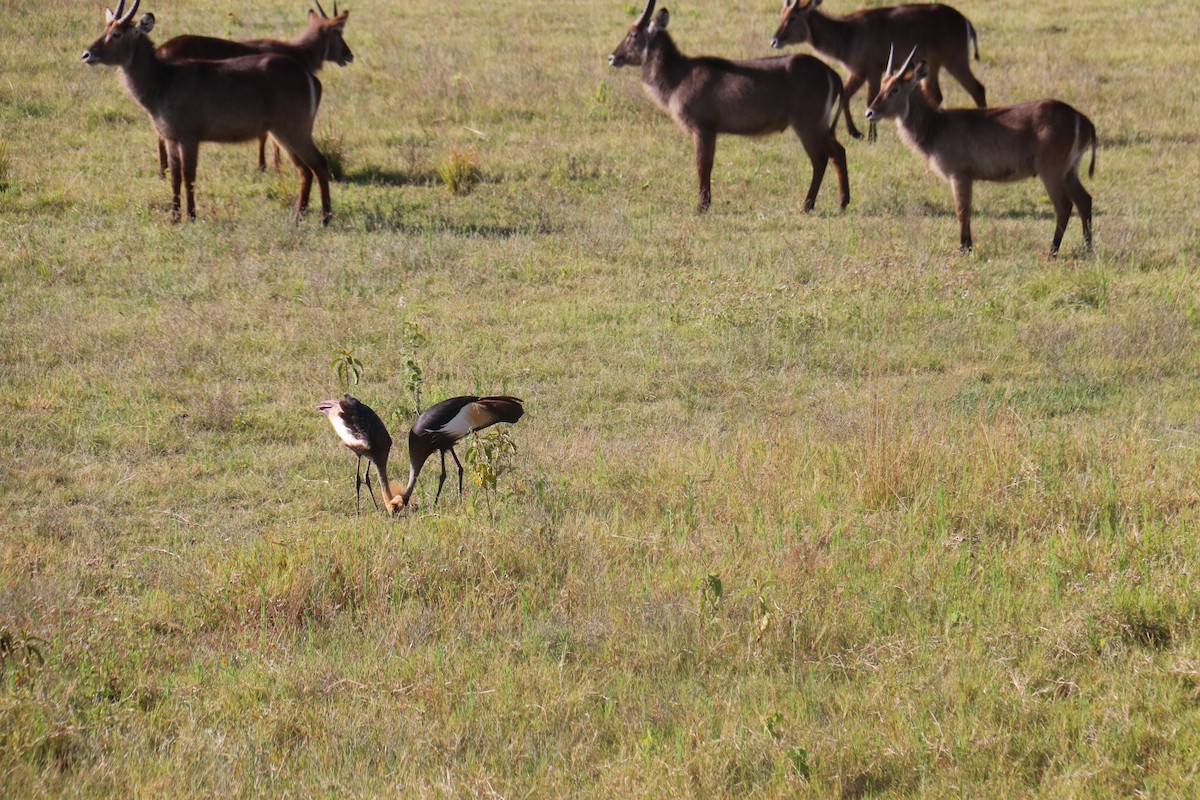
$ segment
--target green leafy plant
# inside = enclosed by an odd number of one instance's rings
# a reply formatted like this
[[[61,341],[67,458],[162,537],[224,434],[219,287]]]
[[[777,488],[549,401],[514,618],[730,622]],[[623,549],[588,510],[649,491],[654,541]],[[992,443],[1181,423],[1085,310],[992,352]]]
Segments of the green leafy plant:
[[[781,740],[783,735],[782,728],[783,717],[779,711],[775,711],[764,719],[763,723],[764,729],[775,741]]]
[[[421,387],[424,381],[423,372],[412,354],[406,354],[403,359],[402,366],[404,372],[406,388],[413,398],[415,413],[419,414],[421,410]]]
[[[810,777],[809,752],[804,748],[799,746],[789,746],[785,751],[785,755],[789,762],[801,778],[808,780]]]
[[[21,685],[32,680],[34,668],[43,666],[45,662],[40,646],[46,644],[43,639],[30,635],[26,630],[15,631],[3,625],[0,629],[0,676],[7,676],[11,674],[14,685]]]
[[[425,379],[422,368],[417,359],[417,351],[429,342],[428,338],[421,329],[418,323],[406,320],[403,324],[401,338],[405,348],[401,357],[401,367],[407,393],[412,397],[412,405],[401,404],[396,407],[394,414],[398,420],[405,420],[420,413],[422,409],[421,390]]]
[[[473,480],[483,489],[488,505],[490,515],[492,510],[491,505],[491,493],[495,491],[500,477],[510,471],[514,462],[517,449],[508,432],[494,429],[482,436],[476,433],[465,455],[465,459]]]
[[[347,392],[351,385],[358,385],[364,371],[364,364],[349,350],[344,348],[334,352],[334,358],[331,365],[335,372],[339,383]]]
[[[701,583],[700,590],[700,613],[710,619],[716,618],[724,593],[723,581],[717,574],[709,573]]]
[[[773,581],[756,582],[754,586],[740,592],[738,596],[749,596],[754,598],[756,605],[756,629],[755,640],[761,639],[768,629],[774,617],[777,606],[769,599],[768,592],[774,585]]]

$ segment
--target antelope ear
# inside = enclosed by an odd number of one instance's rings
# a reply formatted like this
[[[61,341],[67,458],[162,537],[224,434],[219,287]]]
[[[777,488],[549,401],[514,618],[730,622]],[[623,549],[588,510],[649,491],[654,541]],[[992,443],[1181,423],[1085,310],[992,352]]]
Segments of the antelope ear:
[[[913,67],[911,80],[919,81],[925,78],[928,74],[927,62],[923,61],[920,61]]]
[[[151,13],[147,13],[137,22],[137,30],[144,34],[149,34],[153,29],[156,21],[154,15]]]
[[[665,30],[669,22],[669,13],[667,9],[663,7],[655,16],[648,29],[651,33],[661,30]]]
[[[820,5],[822,0],[810,0],[807,7],[811,10],[816,8]]]
[[[105,8],[105,12],[106,24],[113,22],[116,18],[114,13],[110,8]]]

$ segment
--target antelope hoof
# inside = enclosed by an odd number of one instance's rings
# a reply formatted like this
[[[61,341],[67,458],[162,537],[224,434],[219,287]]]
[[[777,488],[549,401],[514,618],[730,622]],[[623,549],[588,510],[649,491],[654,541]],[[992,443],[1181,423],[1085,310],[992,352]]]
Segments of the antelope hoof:
[[[963,244],[958,248],[958,252],[965,255],[969,255],[973,253],[973,249],[972,245],[968,244]]]
[[[332,218],[332,213],[331,212],[322,214],[321,223],[323,227],[328,227]]]
[[[815,205],[815,201],[806,200],[803,205],[802,209],[803,213],[809,213],[814,209]]]

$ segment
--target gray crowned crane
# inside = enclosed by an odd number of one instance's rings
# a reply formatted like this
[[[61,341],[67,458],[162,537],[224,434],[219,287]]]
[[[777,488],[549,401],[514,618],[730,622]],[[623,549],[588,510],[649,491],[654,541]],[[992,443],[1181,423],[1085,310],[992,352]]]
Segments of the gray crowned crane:
[[[343,444],[358,456],[356,467],[356,514],[359,510],[361,487],[365,481],[373,503],[378,507],[369,479],[370,466],[374,463],[380,480],[381,491],[389,510],[394,497],[387,476],[387,462],[393,441],[379,416],[368,406],[347,393],[341,400],[327,400],[320,403],[316,409],[326,416]],[[359,469],[364,456],[369,461],[364,474],[360,477]]]
[[[524,413],[521,399],[510,396],[458,396],[439,402],[420,414],[410,430],[408,438],[411,469],[408,483],[403,491],[386,502],[393,512],[408,505],[418,477],[427,459],[435,452],[441,452],[441,473],[434,505],[438,501],[446,476],[445,454],[448,450],[457,465],[460,497],[463,492],[463,468],[454,450],[454,445],[469,434],[501,422],[516,423]]]

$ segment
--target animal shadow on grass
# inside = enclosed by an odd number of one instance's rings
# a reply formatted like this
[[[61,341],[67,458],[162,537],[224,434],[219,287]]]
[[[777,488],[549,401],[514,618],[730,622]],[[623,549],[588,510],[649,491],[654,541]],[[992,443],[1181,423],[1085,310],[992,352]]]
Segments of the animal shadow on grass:
[[[407,172],[381,167],[369,166],[348,172],[342,182],[359,185],[394,187],[415,186],[426,186],[438,184],[441,180],[434,170]]]
[[[1048,204],[1044,207],[1030,203],[1024,203],[1015,207],[1011,206],[1003,207],[996,206],[988,207],[979,205],[977,201],[972,210],[972,218],[1005,219],[1037,219],[1054,220],[1053,209]],[[932,217],[954,217],[954,207],[952,198],[945,204],[926,201],[922,202],[916,212],[919,216]]]
[[[546,213],[540,212],[526,218],[504,222],[455,219],[444,217],[430,217],[420,208],[403,208],[395,206],[360,208],[349,213],[369,232],[379,231],[419,235],[431,233],[448,233],[461,238],[507,239],[519,236],[545,235],[561,232],[562,225],[551,222]]]
[[[871,218],[894,218],[908,216],[955,219],[953,200],[948,194],[945,202],[928,200],[923,200],[915,204],[899,197],[860,208],[856,213]],[[1047,202],[1045,206],[1032,202],[1017,205],[997,206],[980,205],[977,199],[972,211],[972,218],[997,219],[1021,219],[1054,220],[1053,210]],[[1093,218],[1100,216],[1098,210],[1093,212]]]

